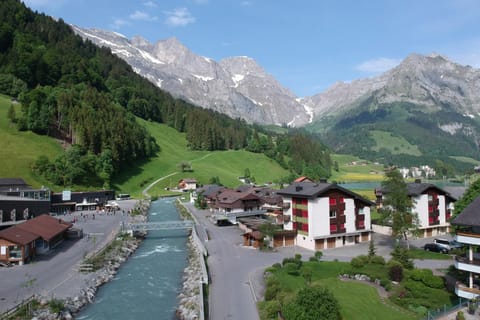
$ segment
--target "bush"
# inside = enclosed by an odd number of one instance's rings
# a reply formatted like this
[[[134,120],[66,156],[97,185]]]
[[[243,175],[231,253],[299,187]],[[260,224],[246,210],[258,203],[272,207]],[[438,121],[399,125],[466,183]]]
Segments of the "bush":
[[[316,251],[314,255],[319,261],[322,257],[323,255],[323,252],[321,251]]]
[[[401,282],[403,279],[403,267],[400,263],[396,262],[398,263],[391,263],[389,266],[388,270],[389,276],[392,281]]]
[[[289,262],[284,265],[284,269],[288,272],[286,273],[293,276],[298,276],[300,275],[299,270],[299,268],[297,264]]]
[[[271,266],[275,269],[281,269],[282,267],[283,266],[279,263],[276,263]]]
[[[405,269],[409,269],[410,270],[414,268],[414,264],[412,258],[411,260],[410,255],[408,250],[397,245],[391,253],[393,260],[400,262]]]
[[[364,255],[359,255],[351,260],[351,262],[350,262],[353,268],[361,268],[366,265],[369,261],[369,260],[368,256]]]
[[[310,262],[318,262],[319,261],[315,256],[311,256],[309,259]]]
[[[339,310],[339,306],[338,302],[331,292],[327,288],[315,287],[307,287],[300,290],[293,301],[284,305],[281,309],[285,319],[292,320],[316,320],[320,319],[331,320],[340,320],[341,316]]]
[[[385,265],[385,260],[382,256],[374,255],[376,256],[370,257],[370,263],[376,264]]]
[[[57,314],[64,310],[64,305],[63,301],[55,299],[53,299],[48,302],[49,307],[50,311],[55,314]]]
[[[456,316],[456,320],[465,320],[465,317],[463,311],[458,311]]]
[[[438,276],[433,275],[433,274],[432,270],[428,269],[413,269],[409,277],[413,280],[422,282],[426,286],[431,288],[442,289],[444,288],[444,282],[442,278]]]

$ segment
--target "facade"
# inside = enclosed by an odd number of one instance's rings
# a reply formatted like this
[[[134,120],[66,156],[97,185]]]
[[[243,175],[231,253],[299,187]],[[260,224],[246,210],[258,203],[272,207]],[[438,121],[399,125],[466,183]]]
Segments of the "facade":
[[[217,194],[214,208],[220,212],[225,213],[233,213],[260,210],[261,202],[259,197],[247,191],[243,192],[235,190],[226,189]]]
[[[454,203],[456,199],[444,190],[432,184],[426,183],[422,183],[419,179],[413,183],[407,183],[408,196],[413,200],[413,211],[417,213],[419,219],[421,232],[420,237],[430,237],[447,233],[450,229],[450,225],[449,221],[454,208]],[[383,204],[384,195],[389,191],[381,189],[375,190],[377,201],[377,207],[381,208]]]
[[[178,189],[182,190],[183,191],[187,191],[196,190],[197,188],[197,181],[198,180],[185,178],[186,179],[181,179],[178,184]]]
[[[23,179],[17,178],[0,178],[0,230],[45,213],[49,213],[50,209],[51,193],[48,188],[34,189],[26,183]]]
[[[374,203],[353,192],[332,183],[319,183],[304,181],[302,182],[295,182],[286,188],[277,192],[284,198],[284,230],[292,230],[297,232],[295,244],[311,250],[320,250],[354,244],[370,240],[371,230],[370,208]]]
[[[474,251],[474,247],[480,246],[480,197],[478,197],[468,206],[452,221],[452,225],[457,226],[455,240],[467,246],[468,248],[466,256],[457,256],[455,260],[455,267],[459,270],[466,272],[468,274],[466,284],[460,282],[456,283],[455,292],[459,297],[471,299],[480,297],[480,284],[478,281],[480,274],[480,255]]]
[[[51,196],[51,209],[46,212],[51,212],[55,213],[60,214],[71,211],[82,210],[95,210],[96,208],[105,206],[110,201],[115,200],[115,191],[111,190],[102,190],[98,191],[69,192],[65,196],[65,193],[53,193]]]
[[[17,227],[18,226],[13,226],[0,231],[0,261],[22,265],[32,259],[35,255],[35,241],[41,237],[30,232]]]

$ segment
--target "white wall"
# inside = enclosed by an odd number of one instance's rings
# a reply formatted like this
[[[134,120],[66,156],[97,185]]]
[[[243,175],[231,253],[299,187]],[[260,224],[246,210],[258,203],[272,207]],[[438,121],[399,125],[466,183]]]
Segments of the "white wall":
[[[345,216],[346,220],[345,225],[346,231],[347,233],[356,231],[355,222],[355,207],[354,200],[345,198],[344,200],[345,204]]]
[[[428,213],[428,195],[424,194],[425,195],[421,195],[414,198],[416,204],[415,205],[414,210],[417,214],[420,222],[420,228],[424,228],[429,226]]]
[[[444,195],[440,195],[438,196],[439,202],[439,221],[440,225],[442,225],[446,223],[446,214],[445,201],[445,197]]]
[[[297,239],[296,237],[297,242],[296,244],[301,247],[311,250],[315,250],[315,241],[310,237],[305,235],[299,234],[297,234]]]
[[[288,223],[284,223],[284,229],[287,230],[293,230],[293,210],[292,206],[293,206],[291,197],[290,199],[284,196],[283,201],[284,203],[288,203],[290,204],[289,209],[283,210],[283,214],[286,215],[290,216],[290,220]]]
[[[329,211],[330,210],[329,199],[327,196],[322,198],[317,198],[314,200],[310,200],[308,204],[309,222],[309,237],[315,237],[322,236],[330,234]]]

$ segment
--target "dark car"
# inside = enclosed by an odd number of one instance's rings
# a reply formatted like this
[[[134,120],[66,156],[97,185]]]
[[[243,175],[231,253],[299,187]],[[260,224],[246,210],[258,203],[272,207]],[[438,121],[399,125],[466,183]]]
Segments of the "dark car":
[[[428,243],[424,245],[424,250],[427,251],[437,252],[446,254],[447,252],[448,254],[448,249],[436,243]]]

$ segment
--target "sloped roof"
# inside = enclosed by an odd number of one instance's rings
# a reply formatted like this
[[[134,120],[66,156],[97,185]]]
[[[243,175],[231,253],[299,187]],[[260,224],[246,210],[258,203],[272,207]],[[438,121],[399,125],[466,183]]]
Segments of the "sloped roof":
[[[435,185],[430,183],[413,182],[411,183],[406,183],[408,195],[411,196],[417,196],[426,193],[428,189],[434,189],[439,193],[446,196],[447,197],[456,202],[457,198],[451,195],[450,193],[443,189]],[[382,187],[377,189],[376,190],[386,194],[388,193],[388,189]]]
[[[248,192],[242,192],[234,190],[228,189],[226,189],[217,195],[217,199],[219,203],[227,204],[231,204],[239,200],[257,200],[260,198],[255,195],[247,191]]]
[[[24,180],[20,178],[0,178],[0,186],[28,186]]]
[[[199,194],[201,194],[206,197],[211,197],[217,193],[225,189],[225,187],[214,184],[210,184],[212,185],[205,185],[202,187],[197,189],[196,192]]]
[[[358,194],[353,192],[338,185],[333,183],[322,183],[308,182],[304,181],[306,182],[292,183],[286,188],[278,191],[277,194],[281,195],[288,196],[303,198],[313,198],[323,194],[331,190],[337,190],[350,196],[355,199],[363,202],[371,206],[375,204],[369,200],[364,198]]]
[[[455,225],[470,226],[480,226],[480,196],[479,196],[469,205],[456,217],[451,221],[451,224]]]
[[[56,218],[46,214],[44,214],[31,219],[17,225],[17,227],[37,235],[44,239],[45,241],[49,241],[56,236],[64,232],[72,226],[72,224]]]
[[[301,176],[294,180],[294,182],[314,182],[311,179],[305,176]]]
[[[16,226],[13,226],[8,228],[1,231],[0,232],[0,238],[4,239],[13,243],[24,245],[28,244],[37,239],[41,237],[40,236],[23,229]]]

